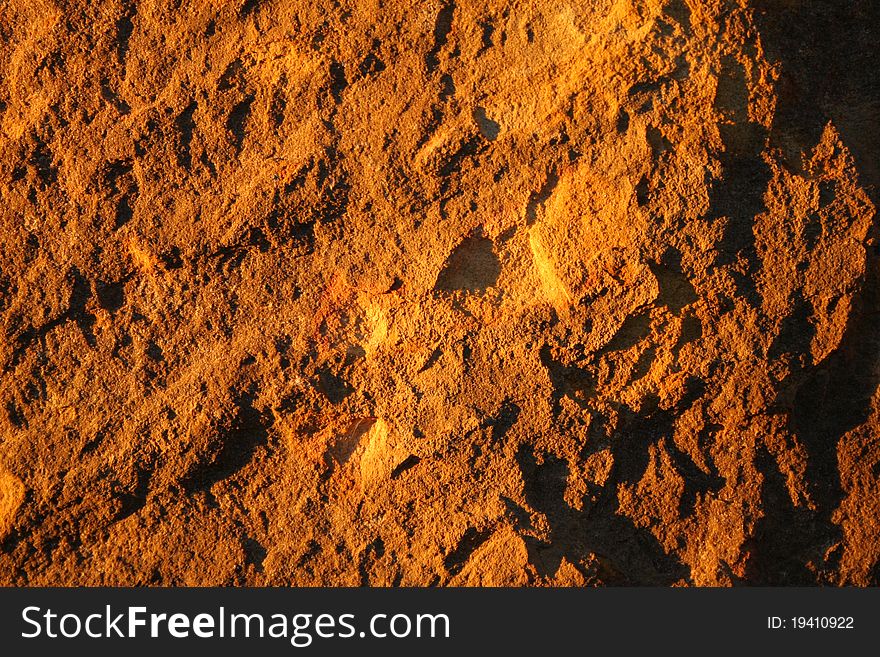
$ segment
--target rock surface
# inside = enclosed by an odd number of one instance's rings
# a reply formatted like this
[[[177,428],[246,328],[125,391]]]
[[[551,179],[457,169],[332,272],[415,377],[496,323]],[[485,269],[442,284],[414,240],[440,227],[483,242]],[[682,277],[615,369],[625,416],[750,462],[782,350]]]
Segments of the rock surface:
[[[880,255],[875,210],[880,172],[880,5],[872,0],[593,0],[588,2],[320,1],[0,0],[0,583],[10,585],[596,585],[877,584],[880,573]]]

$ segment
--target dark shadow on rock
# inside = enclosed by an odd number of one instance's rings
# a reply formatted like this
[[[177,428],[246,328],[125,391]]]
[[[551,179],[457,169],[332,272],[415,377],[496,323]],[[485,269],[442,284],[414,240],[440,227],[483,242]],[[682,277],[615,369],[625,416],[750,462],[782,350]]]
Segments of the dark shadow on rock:
[[[777,106],[772,129],[772,142],[789,157],[792,168],[799,169],[800,153],[814,148],[829,120],[841,134],[844,142],[855,158],[862,184],[866,185],[875,204],[880,180],[880,128],[880,49],[876,46],[880,32],[880,5],[872,0],[753,0],[755,18],[767,58],[780,64]]]
[[[550,526],[549,543],[526,536],[526,542],[530,563],[542,577],[554,577],[564,558],[578,569],[585,559],[596,558],[600,564],[602,582],[607,585],[647,585],[666,586],[688,576],[688,569],[676,557],[666,554],[657,540],[648,530],[638,527],[628,518],[619,514],[616,495],[602,495],[595,504],[579,510],[571,507],[564,499],[569,473],[568,463],[550,454],[543,454],[539,460],[531,446],[525,445],[515,455],[524,480],[526,501],[531,508],[544,514]]]
[[[718,265],[731,265],[739,260],[744,260],[748,267],[739,278],[735,277],[738,294],[754,307],[760,307],[760,298],[754,283],[757,265],[753,227],[757,216],[765,211],[764,195],[771,178],[770,169],[762,156],[766,142],[766,132],[761,125],[750,120],[748,111],[749,93],[745,70],[742,64],[732,57],[725,57],[719,78],[715,101],[715,107],[721,117],[720,130],[724,151],[720,156],[722,167],[722,178],[714,184],[711,194],[712,217],[728,221],[720,246]]]
[[[761,498],[764,515],[758,523],[754,534],[745,546],[750,555],[747,576],[749,584],[772,586],[798,585],[807,586],[815,584],[815,576],[806,566],[816,552],[818,527],[811,511],[803,507],[796,507],[791,500],[784,477],[779,470],[775,458],[763,449],[757,454],[756,467],[763,477]],[[823,533],[830,538],[829,528],[826,524]]]
[[[781,151],[790,170],[803,171],[802,153],[809,153],[817,144],[830,121],[853,156],[861,181],[875,205],[880,177],[880,50],[876,45],[880,32],[880,4],[869,0],[843,1],[813,0],[754,0],[755,18],[768,59],[780,65],[777,107],[770,135],[770,144]],[[794,572],[789,554],[804,545],[812,545],[821,572],[835,568],[821,553],[840,539],[840,528],[832,522],[832,514],[843,498],[836,451],[840,436],[867,421],[871,398],[880,384],[880,337],[876,329],[876,312],[880,305],[880,276],[877,252],[866,253],[866,274],[859,292],[854,297],[845,333],[837,350],[818,366],[803,361],[780,386],[780,410],[790,413],[790,427],[809,453],[806,476],[817,511],[803,514],[792,509],[785,490],[773,491],[774,469],[763,467],[765,479],[765,516],[758,524],[754,547],[757,563],[754,584],[795,583],[807,580],[805,573]],[[773,346],[784,351],[804,350],[811,331],[806,312],[793,316],[780,339],[790,343]]]
[[[478,234],[466,238],[453,250],[438,277],[435,289],[446,291],[461,290],[471,292],[479,292],[495,285],[500,273],[500,262],[494,251],[493,241]]]
[[[189,491],[209,491],[214,484],[230,477],[245,467],[253,459],[258,448],[268,443],[268,430],[271,425],[271,418],[266,417],[254,408],[255,396],[251,391],[240,396],[236,403],[236,414],[227,425],[218,427],[216,437],[211,444],[209,457],[192,469],[184,479],[184,488]]]

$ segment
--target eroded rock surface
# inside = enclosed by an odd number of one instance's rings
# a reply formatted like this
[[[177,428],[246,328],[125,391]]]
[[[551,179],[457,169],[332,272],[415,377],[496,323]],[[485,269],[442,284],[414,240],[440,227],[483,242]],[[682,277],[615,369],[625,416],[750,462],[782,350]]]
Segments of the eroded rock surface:
[[[876,217],[880,112],[880,5],[868,0],[595,0],[588,2],[214,2],[7,0],[0,3],[0,584],[597,585],[876,584],[880,555],[880,268]]]

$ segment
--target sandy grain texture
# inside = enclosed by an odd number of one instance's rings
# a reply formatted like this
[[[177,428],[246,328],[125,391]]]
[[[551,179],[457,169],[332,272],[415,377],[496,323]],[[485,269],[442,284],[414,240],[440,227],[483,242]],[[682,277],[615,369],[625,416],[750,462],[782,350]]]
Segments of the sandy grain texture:
[[[361,1],[0,0],[0,583],[15,585],[616,585],[877,584],[880,553],[880,267],[876,217],[880,120],[880,4],[867,0]]]

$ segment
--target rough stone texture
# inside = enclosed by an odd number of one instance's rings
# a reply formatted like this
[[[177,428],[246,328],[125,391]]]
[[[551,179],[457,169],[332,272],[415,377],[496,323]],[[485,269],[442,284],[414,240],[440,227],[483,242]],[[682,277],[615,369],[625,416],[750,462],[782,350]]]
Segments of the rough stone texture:
[[[0,0],[0,584],[597,585],[878,584],[880,550],[880,275],[875,211],[880,131],[880,5],[872,0],[369,1]]]

